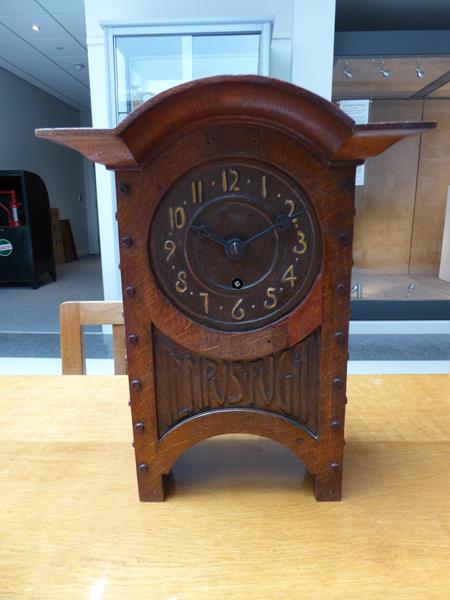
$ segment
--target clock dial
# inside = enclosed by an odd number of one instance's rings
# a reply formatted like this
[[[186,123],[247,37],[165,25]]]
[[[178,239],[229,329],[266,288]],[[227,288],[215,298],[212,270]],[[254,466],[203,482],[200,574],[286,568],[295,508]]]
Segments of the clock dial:
[[[310,201],[299,185],[280,171],[259,163],[227,162],[207,166],[185,175],[175,183],[159,204],[152,222],[149,240],[149,251],[152,270],[163,292],[182,311],[190,317],[211,327],[226,330],[247,330],[263,326],[280,318],[301,301],[309,290],[320,268],[321,250],[319,225]]]

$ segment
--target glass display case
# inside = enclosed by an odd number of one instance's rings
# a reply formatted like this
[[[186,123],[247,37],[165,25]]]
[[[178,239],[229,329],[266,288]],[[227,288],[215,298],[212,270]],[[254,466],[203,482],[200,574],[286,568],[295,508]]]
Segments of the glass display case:
[[[447,76],[450,72],[450,56],[429,57],[338,57],[335,61],[333,83],[333,98],[336,103],[350,99],[364,99],[368,101],[368,122],[395,121],[437,121],[437,128],[419,137],[402,141],[382,155],[366,161],[364,177],[357,181],[352,294],[354,302],[353,318],[418,319],[450,319],[450,204],[449,200],[450,172],[450,93]]]
[[[218,22],[177,25],[168,25],[113,27],[109,28],[109,43],[111,94],[114,104],[111,111],[114,116],[113,126],[121,121],[133,110],[147,99],[176,85],[195,79],[222,74],[269,74],[269,56],[272,25],[270,21],[255,22],[251,21],[242,21],[235,23],[224,23]]]

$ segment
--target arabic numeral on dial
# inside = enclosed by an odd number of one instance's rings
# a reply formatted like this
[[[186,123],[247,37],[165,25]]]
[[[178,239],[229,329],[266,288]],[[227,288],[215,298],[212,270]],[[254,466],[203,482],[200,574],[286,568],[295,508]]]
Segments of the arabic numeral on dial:
[[[187,281],[187,275],[185,271],[181,271],[178,273],[178,277],[175,286],[177,292],[181,294],[186,292],[188,288]]]
[[[291,288],[295,286],[295,282],[297,278],[298,277],[294,275],[294,269],[293,265],[290,265],[283,275],[282,280],[283,283],[290,284]]]
[[[176,249],[176,244],[171,240],[166,240],[164,244],[164,249],[169,252],[167,256],[166,257],[166,262],[168,262],[173,255]]]
[[[186,222],[186,210],[182,207],[177,207],[174,209],[173,207],[169,207],[169,221],[171,229],[182,229]]]
[[[293,251],[296,254],[302,255],[306,252],[308,247],[307,244],[305,237],[305,233],[299,230],[297,232],[297,244],[294,246]]]
[[[237,192],[241,190],[237,185],[239,181],[240,176],[238,171],[231,168],[227,170],[225,169],[222,170],[222,186],[223,192]]]
[[[233,318],[238,321],[239,321],[245,318],[245,312],[243,308],[241,306],[243,299],[241,298],[239,299],[238,299],[233,308],[231,313]]]
[[[291,199],[287,199],[286,198],[285,203],[289,208],[289,211],[288,216],[291,217],[295,211],[296,207],[295,201]]]
[[[202,292],[198,294],[202,297],[204,301],[204,311],[207,316],[209,313],[209,294],[205,292]]]
[[[276,288],[274,287],[268,287],[266,291],[266,294],[267,298],[264,302],[264,307],[269,310],[275,308],[277,305]]]
[[[196,182],[194,179],[191,183],[191,187],[192,199],[193,204],[200,203],[202,202],[203,198],[203,183],[201,179],[197,180]]]
[[[265,175],[263,175],[261,181],[261,193],[263,198],[267,198],[267,176]]]

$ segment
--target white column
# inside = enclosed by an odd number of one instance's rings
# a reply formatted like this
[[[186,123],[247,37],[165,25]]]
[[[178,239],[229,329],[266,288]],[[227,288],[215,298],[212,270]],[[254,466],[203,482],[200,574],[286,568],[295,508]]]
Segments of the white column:
[[[293,4],[292,37],[292,83],[305,88],[331,101],[334,44],[335,16],[335,0],[294,0]]]
[[[121,293],[120,272],[118,268],[119,260],[117,224],[115,220],[116,203],[114,179],[114,175],[102,165],[96,164],[95,169],[97,189],[97,202],[103,283],[104,296],[105,300],[119,300],[123,297]],[[104,31],[99,27],[97,35],[88,37],[88,48],[91,89],[92,123],[93,128],[109,128],[112,122],[109,116],[109,94],[108,77],[106,67]]]
[[[450,282],[450,186],[448,187],[447,202],[444,229],[444,230],[440,264],[439,277],[442,280]]]

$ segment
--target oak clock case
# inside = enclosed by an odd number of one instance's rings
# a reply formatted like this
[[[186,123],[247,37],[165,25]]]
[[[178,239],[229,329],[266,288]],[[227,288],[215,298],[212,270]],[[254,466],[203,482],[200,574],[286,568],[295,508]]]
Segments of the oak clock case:
[[[249,330],[272,323],[284,315],[305,297],[319,271],[321,258],[320,228],[311,202],[302,188],[284,173],[259,161],[241,161],[228,159],[192,170],[177,181],[160,202],[151,226],[149,240],[149,253],[151,266],[160,287],[177,308],[193,319],[210,327],[230,331]]]
[[[165,498],[165,478],[180,455],[194,444],[217,435],[238,433],[265,436],[289,448],[304,464],[312,476],[316,500],[340,500],[342,479],[355,170],[367,157],[379,154],[397,141],[434,127],[433,123],[390,123],[358,125],[328,101],[290,84],[258,76],[223,76],[186,83],[148,100],[113,130],[39,130],[37,135],[68,146],[115,171],[127,357],[136,468],[140,500],[157,502]]]

